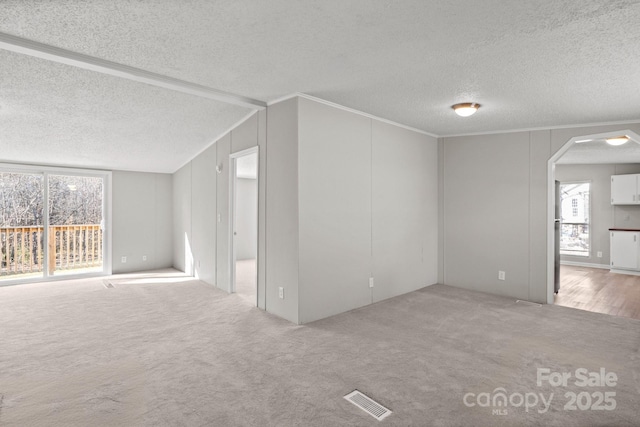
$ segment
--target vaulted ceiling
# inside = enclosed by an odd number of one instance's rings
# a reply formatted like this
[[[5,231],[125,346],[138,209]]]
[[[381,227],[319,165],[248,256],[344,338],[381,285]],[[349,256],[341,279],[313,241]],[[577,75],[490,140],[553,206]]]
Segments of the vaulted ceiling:
[[[0,2],[0,32],[266,102],[300,91],[441,136],[569,125],[640,120],[640,1],[625,0],[535,1],[476,0],[448,1],[423,0],[221,1],[197,0],[183,1],[73,1],[4,0]],[[156,87],[0,49],[0,161],[24,162],[161,172],[173,172],[247,114],[251,109]],[[483,107],[471,118],[459,118],[449,107],[463,101],[479,102]]]

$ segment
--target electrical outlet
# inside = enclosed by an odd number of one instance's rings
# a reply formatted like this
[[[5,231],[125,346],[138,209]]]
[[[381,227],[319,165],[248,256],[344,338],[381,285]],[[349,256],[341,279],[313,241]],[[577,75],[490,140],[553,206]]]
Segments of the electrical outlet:
[[[122,256],[121,259],[121,263],[125,263],[127,262],[127,258],[126,256]]]
[[[220,222],[221,222],[221,215],[219,212],[217,215],[217,221]]]
[[[374,279],[375,278],[371,277],[369,279],[369,287],[372,288],[374,287]]]
[[[283,287],[279,287],[278,290],[278,294],[280,299],[284,299],[284,289]]]
[[[506,275],[505,271],[499,271],[498,274],[498,279],[500,280],[504,280],[502,281],[506,280]]]
[[[147,256],[145,255],[142,256],[142,261],[145,262],[147,261]]]
[[[602,258],[603,254],[602,255],[602,251],[598,251],[597,253],[597,257],[600,258]]]

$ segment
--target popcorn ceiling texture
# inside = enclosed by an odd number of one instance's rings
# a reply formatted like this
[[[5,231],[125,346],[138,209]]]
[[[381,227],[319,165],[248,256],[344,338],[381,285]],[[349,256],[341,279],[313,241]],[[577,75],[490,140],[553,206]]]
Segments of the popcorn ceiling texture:
[[[640,143],[632,140],[621,146],[610,146],[601,140],[597,140],[573,145],[558,161],[559,164],[596,164],[635,163],[640,163]]]
[[[240,0],[214,2],[199,0],[175,2],[137,1],[50,1],[12,0],[0,4],[0,31],[268,102],[295,92],[302,92],[440,135],[632,120],[640,118],[640,32],[640,2],[636,0],[599,1],[593,0],[516,2],[467,0],[452,2],[413,0],[374,2],[366,0],[301,2],[289,0],[262,2]],[[199,110],[185,121],[196,129],[224,128],[231,124],[222,110],[207,103],[218,115],[210,116]],[[453,114],[449,106],[462,100],[483,103],[482,109],[474,116],[463,120]],[[148,103],[162,109],[152,98],[158,92],[143,87],[135,102]],[[131,85],[98,77],[104,93]],[[34,84],[32,72],[17,78],[26,86]],[[44,90],[35,102],[44,104],[49,94]],[[194,111],[201,101],[186,102],[177,96]],[[123,109],[133,101],[125,96]],[[159,129],[145,129],[141,132],[159,133]],[[163,122],[162,114],[153,123]],[[105,123],[108,129],[118,125]],[[213,129],[209,138],[217,136]]]
[[[248,114],[250,110],[77,68],[0,50],[0,105],[0,161],[21,162],[95,168],[171,173],[190,159],[217,136]]]

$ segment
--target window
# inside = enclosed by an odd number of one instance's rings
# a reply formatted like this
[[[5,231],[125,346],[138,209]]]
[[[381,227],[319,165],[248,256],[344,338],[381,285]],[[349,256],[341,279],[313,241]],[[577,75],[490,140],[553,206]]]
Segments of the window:
[[[590,183],[586,182],[578,182],[576,183],[564,183],[560,185],[561,219],[560,253],[564,255],[582,256],[586,257],[590,256]]]

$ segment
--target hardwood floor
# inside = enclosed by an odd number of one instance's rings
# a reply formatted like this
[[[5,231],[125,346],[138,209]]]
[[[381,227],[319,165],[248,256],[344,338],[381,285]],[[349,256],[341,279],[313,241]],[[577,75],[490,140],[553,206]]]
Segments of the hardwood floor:
[[[611,273],[609,270],[561,265],[561,280],[560,291],[555,297],[555,304],[584,310],[632,318],[640,320],[640,276]]]

